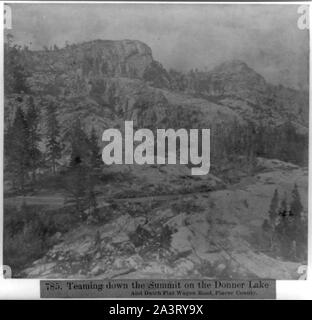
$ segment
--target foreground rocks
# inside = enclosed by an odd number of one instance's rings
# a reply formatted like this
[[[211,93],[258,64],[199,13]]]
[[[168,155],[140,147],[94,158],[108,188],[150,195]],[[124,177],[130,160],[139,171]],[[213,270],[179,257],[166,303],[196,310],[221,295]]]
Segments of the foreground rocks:
[[[274,160],[269,162],[259,158],[260,164],[266,168],[263,173],[244,179],[238,184],[229,189],[215,191],[205,194],[186,195],[176,199],[155,202],[146,212],[142,211],[136,215],[133,210],[127,211],[127,203],[124,203],[124,211],[115,210],[110,221],[102,225],[93,224],[89,225],[84,224],[64,235],[56,235],[59,242],[42,258],[34,262],[32,266],[23,271],[20,275],[30,278],[155,278],[251,278],[295,279],[299,277],[297,270],[301,263],[288,261],[261,251],[250,239],[253,239],[255,230],[260,230],[263,220],[266,216],[273,191],[276,187],[281,192],[290,192],[294,183],[297,183],[307,215],[307,171],[295,166]]]

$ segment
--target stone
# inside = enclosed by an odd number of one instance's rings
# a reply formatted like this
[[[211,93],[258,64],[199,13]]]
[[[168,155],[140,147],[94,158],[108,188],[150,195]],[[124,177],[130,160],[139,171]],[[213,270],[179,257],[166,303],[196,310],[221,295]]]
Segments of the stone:
[[[172,235],[171,241],[171,245],[172,249],[180,253],[189,251],[193,249],[192,246],[191,242],[190,242],[193,236],[193,235],[190,230],[186,227],[180,227],[178,231]]]
[[[194,263],[191,261],[187,259],[180,259],[177,264],[175,268],[177,272],[177,274],[181,275],[185,275],[194,269]]]
[[[143,259],[140,255],[136,254],[137,255],[134,255],[126,259],[125,261],[128,265],[128,266],[132,268],[137,269],[142,265],[144,261]]]
[[[100,274],[104,272],[100,266],[96,265],[90,272],[90,275],[95,276]]]
[[[37,267],[30,268],[26,270],[27,273],[30,277],[35,276],[46,274],[50,273],[56,265],[56,263],[54,262],[53,262],[45,264],[36,266]]]
[[[166,225],[172,229],[176,228],[176,229],[185,225],[186,213],[185,214],[184,212],[180,214],[175,216],[168,220],[165,224]]]
[[[128,235],[124,233],[121,233],[116,236],[112,238],[111,243],[113,244],[117,244],[129,241],[129,239]]]
[[[113,264],[114,269],[115,268],[120,269],[124,268],[125,262],[125,260],[121,258],[116,258]]]
[[[225,271],[226,267],[227,266],[223,263],[219,263],[221,264],[217,265],[216,270],[217,273],[220,274],[224,271]]]

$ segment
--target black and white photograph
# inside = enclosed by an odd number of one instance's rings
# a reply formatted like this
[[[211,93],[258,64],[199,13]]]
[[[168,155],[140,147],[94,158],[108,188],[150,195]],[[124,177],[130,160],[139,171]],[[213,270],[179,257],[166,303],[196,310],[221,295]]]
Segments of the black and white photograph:
[[[183,279],[232,280],[256,279],[299,280],[308,262],[308,170],[309,138],[309,37],[307,7],[301,4],[131,3],[8,3],[4,5],[3,66],[4,107],[3,146],[3,264],[10,269],[12,279],[74,279],[81,280],[130,279]]]

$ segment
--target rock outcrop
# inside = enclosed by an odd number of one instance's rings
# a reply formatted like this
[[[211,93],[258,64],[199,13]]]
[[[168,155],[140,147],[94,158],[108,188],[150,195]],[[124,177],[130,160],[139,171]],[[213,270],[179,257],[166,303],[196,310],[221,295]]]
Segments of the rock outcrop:
[[[61,72],[73,70],[86,77],[93,75],[110,76],[120,76],[132,78],[141,78],[147,68],[153,61],[152,50],[145,44],[139,41],[133,40],[123,40],[119,41],[103,40],[97,40],[78,44],[70,45],[62,49],[50,51],[31,51],[29,63],[33,63],[33,70],[39,72],[44,70],[48,71]]]
[[[60,113],[67,112],[73,113],[76,105],[82,106],[93,111],[98,108],[95,121],[102,123],[102,117],[111,118],[110,114],[114,113],[114,118],[124,119],[133,116],[135,121],[141,116],[141,121],[144,125],[155,124],[155,117],[170,119],[170,114],[165,114],[172,106],[181,105],[193,110],[188,113],[197,113],[198,105],[202,106],[201,110],[206,109],[207,117],[200,111],[196,117],[202,119],[207,124],[215,122],[216,118],[210,118],[211,113],[217,112],[226,118],[234,121],[238,118],[256,123],[260,121],[273,123],[278,126],[289,118],[302,133],[307,134],[308,104],[308,95],[304,92],[271,85],[258,73],[249,67],[245,62],[238,60],[226,62],[208,72],[191,72],[184,75],[172,72],[168,73],[162,65],[153,59],[152,50],[145,44],[136,40],[96,40],[79,44],[69,45],[61,49],[41,51],[32,51],[28,50],[24,52],[25,60],[31,75],[27,80],[30,89],[39,99],[51,97],[60,105]],[[188,114],[188,124],[198,126]],[[91,122],[86,117],[82,117],[88,128]],[[9,118],[12,111],[10,106],[6,111]],[[46,103],[41,101],[42,106]]]
[[[252,120],[267,120],[273,117],[279,121],[284,121],[287,117],[303,126],[308,127],[308,117],[309,105],[307,92],[300,91],[282,86],[275,86],[267,82],[261,75],[251,68],[245,62],[238,60],[234,60],[225,62],[208,72],[189,73],[186,78],[187,84],[185,90],[190,93],[216,102],[229,107]]]
[[[286,279],[299,279],[297,270],[301,263],[282,259],[261,251],[261,233],[257,244],[256,230],[261,230],[261,225],[266,217],[273,191],[276,187],[282,195],[283,191],[290,193],[294,183],[298,184],[299,191],[304,201],[304,215],[307,216],[307,171],[295,166],[276,160],[257,159],[265,171],[252,178],[246,178],[239,185],[227,190],[218,190],[205,194],[184,195],[183,200],[175,198],[166,198],[155,207],[149,206],[149,198],[138,201],[136,205],[129,199],[124,204],[124,212],[113,211],[109,222],[102,225],[82,225],[63,235],[56,245],[43,256],[20,274],[29,278],[74,278],[81,279],[96,278],[100,279],[119,278],[191,278],[224,279],[228,278],[241,279],[259,278]],[[140,173],[136,172],[136,177],[154,176],[153,168],[147,167]],[[154,183],[163,186],[165,176],[161,179]],[[178,181],[182,181],[182,176],[170,174]]]

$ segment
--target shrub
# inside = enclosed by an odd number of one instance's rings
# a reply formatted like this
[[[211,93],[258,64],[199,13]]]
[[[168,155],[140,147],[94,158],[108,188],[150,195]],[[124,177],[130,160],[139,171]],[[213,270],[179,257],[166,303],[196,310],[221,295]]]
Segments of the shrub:
[[[33,206],[23,205],[20,209],[10,206],[4,206],[4,239],[3,254],[4,264],[11,266],[12,271],[15,276],[23,269],[35,260],[38,259],[44,255],[53,243],[50,240],[51,236],[58,232],[66,232],[73,224],[75,215],[64,211],[64,209],[46,211],[40,206]]]

